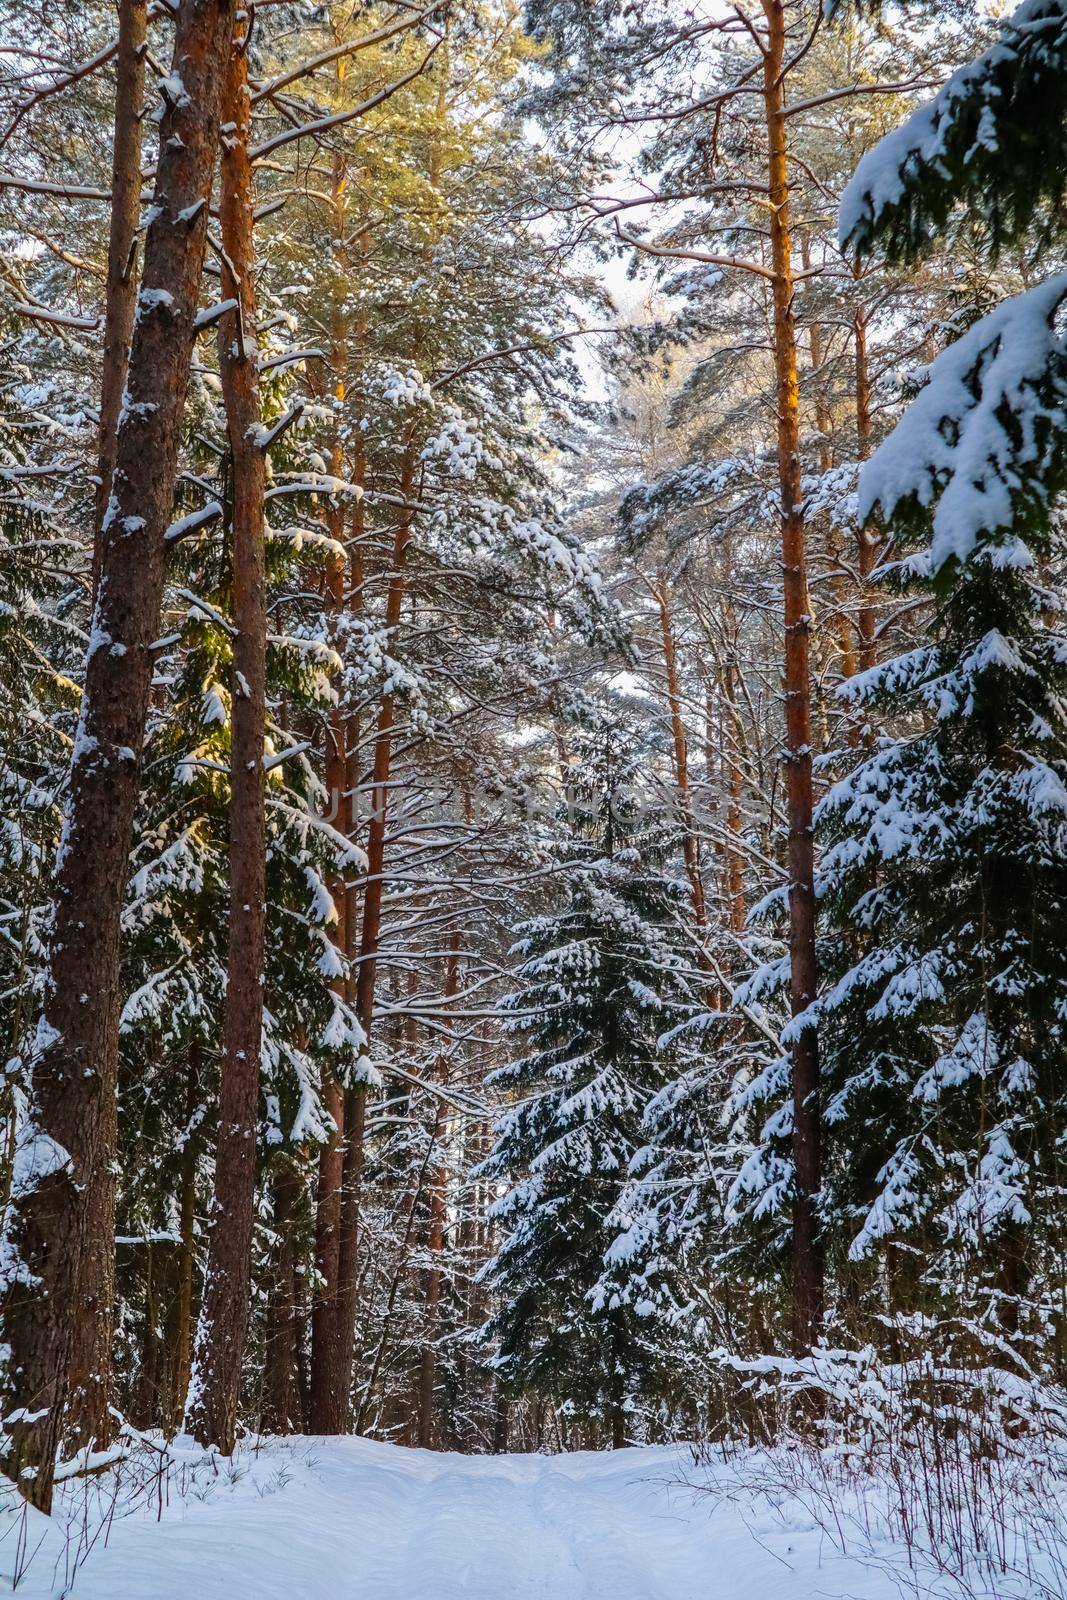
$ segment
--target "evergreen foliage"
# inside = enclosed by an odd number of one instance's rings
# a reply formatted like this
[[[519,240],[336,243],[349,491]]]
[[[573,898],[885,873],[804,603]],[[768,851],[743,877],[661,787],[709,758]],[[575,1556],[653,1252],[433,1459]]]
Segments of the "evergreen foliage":
[[[494,1345],[493,1367],[511,1388],[553,1394],[577,1418],[606,1417],[617,1436],[631,1392],[641,1387],[649,1362],[638,1311],[628,1299],[600,1281],[615,1208],[641,1137],[642,1117],[653,1095],[664,1087],[671,1060],[659,1041],[694,1008],[693,972],[675,926],[685,889],[664,870],[665,829],[641,814],[650,793],[641,768],[649,753],[630,724],[608,714],[575,740],[575,764],[566,769],[567,803],[575,812],[553,850],[565,884],[561,905],[520,927],[520,990],[503,1004],[515,1014],[508,1030],[525,1047],[522,1056],[495,1071],[491,1081],[518,1102],[502,1115],[484,1173],[493,1180],[520,1175],[491,1213],[506,1235],[485,1274],[499,1302],[482,1335]]]

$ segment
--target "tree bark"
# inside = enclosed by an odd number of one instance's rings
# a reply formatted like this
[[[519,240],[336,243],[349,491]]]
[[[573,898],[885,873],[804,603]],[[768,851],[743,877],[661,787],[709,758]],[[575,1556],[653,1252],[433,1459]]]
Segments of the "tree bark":
[[[266,594],[264,544],[265,454],[259,435],[262,425],[254,285],[253,194],[249,152],[251,125],[247,54],[249,20],[245,12],[245,34],[230,49],[226,97],[220,192],[223,297],[238,304],[220,319],[218,344],[232,468],[233,593],[235,626],[231,704],[230,890],[227,982],[214,1195],[210,1217],[205,1285],[186,1418],[187,1431],[201,1443],[232,1454],[249,1318],[262,1029],[265,916],[265,790]]]
[[[120,969],[120,925],[164,575],[165,529],[170,518],[219,124],[219,109],[233,18],[233,0],[187,0],[177,11],[173,71],[183,90],[169,96],[160,125],[160,155],[116,456],[78,732],[72,757],[66,820],[55,870],[52,933],[32,1077],[31,1118],[23,1140],[21,1189],[12,1206],[12,1243],[19,1266],[5,1297],[4,1325],[11,1352],[5,1411],[11,1442],[4,1467],[39,1509],[50,1509],[88,1230],[86,1195],[94,1171],[113,1156],[107,1145],[116,1090]]]
[[[658,610],[665,669],[667,697],[673,748],[675,788],[682,835],[682,853],[688,881],[693,918],[698,936],[700,965],[709,975],[704,997],[710,1010],[719,1011],[722,1005],[722,996],[716,981],[707,945],[708,922],[698,840],[688,770],[688,739],[682,709],[682,695],[677,660],[677,646],[672,621],[668,583],[665,573],[660,570],[651,589]]]
[[[312,1311],[311,1431],[331,1435],[346,1431],[349,1401],[343,1333],[340,1280],[343,1182],[349,1102],[341,1084],[332,1081],[326,1085],[326,1102],[335,1130],[320,1155],[316,1213],[316,1258],[317,1278]],[[347,177],[341,155],[335,152],[332,168],[331,199],[332,254],[335,278],[330,315],[330,344],[336,424],[331,447],[331,474],[343,479],[345,463],[339,419],[345,400],[348,326],[344,308],[344,287]],[[347,717],[342,698],[330,710],[325,740],[325,780],[332,822],[341,832],[350,832],[352,802]],[[335,543],[328,556],[325,577],[325,607],[331,636],[336,633],[346,608],[346,561],[341,547],[344,536],[344,504],[338,497],[327,512],[328,531]],[[342,959],[348,961],[352,939],[349,898],[344,880],[339,878],[329,886],[338,917],[332,938]],[[346,66],[343,56],[336,66],[338,87],[344,83]],[[345,978],[335,980],[338,994],[346,994]]]
[[[849,614],[849,598],[846,576],[840,566],[841,555],[840,542],[836,530],[828,524],[826,534],[832,572],[831,587],[834,603],[834,619],[841,673],[847,679],[856,673],[856,655],[852,624]],[[821,372],[824,356],[822,329],[816,320],[809,326],[809,344],[813,379],[815,414],[820,436],[819,451],[819,468],[822,473],[828,473],[834,464],[831,443],[832,420],[825,382]],[[810,267],[810,248],[805,236],[802,240],[801,260],[806,273]]]
[[[95,603],[101,568],[105,521],[115,463],[118,423],[136,307],[136,237],[140,214],[143,91],[147,9],[146,0],[121,0],[119,14],[110,229],[107,265],[91,595]],[[114,1323],[117,1102],[111,1098],[102,1108],[101,1139],[111,1158],[99,1160],[90,1174],[85,1198],[87,1239],[79,1292],[80,1314],[75,1330],[69,1377],[68,1432],[75,1447],[107,1448],[116,1431],[111,1410]]]
[[[498,1387],[494,1409],[493,1454],[501,1454],[507,1452],[509,1441],[510,1404],[508,1394]]]
[[[358,1228],[363,1156],[363,1135],[366,1087],[357,1083],[344,1090],[341,1165],[338,1204],[338,1254],[334,1317],[332,1331],[337,1365],[335,1421],[327,1431],[340,1432],[348,1428],[358,1282]],[[354,1001],[355,1011],[368,1048],[373,1024],[377,960],[380,936],[383,876],[394,719],[393,695],[387,695],[382,702],[375,733],[371,809],[367,831],[367,866]],[[406,587],[406,563],[411,531],[411,512],[404,510],[396,532],[385,610],[385,634],[390,641],[395,637]],[[410,432],[405,444],[401,475],[401,498],[408,503],[413,492],[415,455],[413,436]]]
[[[147,0],[120,0],[116,78],[115,121],[113,142],[112,193],[106,284],[92,579],[92,595],[95,600],[101,570],[104,522],[111,492],[116,455],[118,424],[136,305],[136,237],[140,214],[143,103],[147,10]]]
[[[180,1427],[192,1369],[193,1309],[193,1289],[195,1265],[195,1232],[196,1182],[200,1140],[198,1126],[193,1126],[200,1107],[202,1090],[201,1055],[200,1044],[194,1042],[189,1055],[186,1105],[186,1141],[182,1151],[179,1211],[179,1261],[173,1384],[170,1399],[170,1414],[167,1420],[168,1433],[176,1432]]]
[[[437,1341],[442,1281],[441,1260],[444,1246],[447,1187],[447,1167],[444,1156],[444,1120],[440,1101],[434,1123],[433,1144],[439,1152],[431,1183],[427,1245],[430,1262],[426,1279],[425,1322],[420,1363],[418,1429],[418,1445],[423,1448],[432,1448],[434,1434],[434,1396],[437,1368]],[[446,1002],[457,995],[459,987],[459,931],[452,931],[446,967],[444,998]],[[439,1083],[446,1084],[449,1076],[448,1054],[442,1053],[437,1058],[436,1073]]]
[[[343,1431],[337,1397],[340,1390],[336,1341],[338,1326],[337,1310],[341,1185],[342,1181],[344,1104],[343,1091],[336,1082],[328,1082],[324,1091],[325,1107],[333,1122],[335,1130],[320,1151],[316,1193],[315,1265],[316,1278],[311,1317],[311,1358],[309,1408],[309,1426],[312,1433],[337,1433]]]
[[[658,611],[666,677],[667,696],[674,756],[675,784],[682,828],[682,853],[690,888],[690,898],[695,922],[702,938],[707,932],[706,904],[702,879],[688,770],[688,741],[682,710],[682,700],[677,661],[677,647],[672,623],[667,576],[661,571],[657,575],[652,591]]]
[[[727,713],[722,731],[721,758],[727,796],[726,825],[726,879],[730,930],[739,935],[744,931],[747,915],[744,880],[743,827],[742,803],[744,784],[740,753],[743,747],[743,731],[738,703],[738,685],[740,672],[736,654],[736,630],[732,630],[729,653],[721,671],[721,690]]]
[[[366,1103],[365,1087],[351,1084],[345,1088],[343,1109],[344,1129],[340,1175],[335,1339],[339,1373],[338,1384],[341,1406],[338,1420],[345,1431],[352,1426],[352,1388],[358,1306],[358,1259]],[[356,713],[345,716],[346,762],[346,805],[343,811],[345,835],[355,842],[358,831],[360,720]],[[347,609],[358,613],[364,611],[364,502],[360,492],[353,506],[350,533]],[[345,909],[346,998],[358,1011],[356,970],[358,917],[356,883],[350,882],[344,887]],[[366,481],[366,456],[361,422],[364,411],[359,393],[354,398],[355,434],[352,482],[362,492]],[[359,363],[365,359],[367,328],[362,314],[356,321],[348,349]],[[361,256],[365,259],[369,246],[369,227],[364,220],[359,233]]]
[[[877,614],[871,591],[870,576],[877,562],[877,539],[871,528],[865,526],[858,530],[858,561],[861,586],[861,604],[859,618],[859,669],[865,672],[876,664],[877,652],[876,636]],[[867,349],[866,316],[862,307],[857,307],[854,317],[855,393],[858,460],[865,462],[871,454],[872,427],[870,381]]]
[[[265,1434],[286,1434],[294,1430],[294,1421],[299,1425],[299,1405],[295,1397],[298,1385],[296,1363],[295,1270],[294,1229],[301,1188],[299,1167],[290,1157],[282,1157],[274,1172],[272,1225],[277,1238],[274,1272],[267,1313],[261,1428]]]
[[[785,0],[761,0],[768,27],[763,63],[763,91],[768,147],[778,451],[784,591],[786,768],[789,890],[790,998],[792,1016],[799,1016],[815,999],[817,990],[810,670],[810,613],[799,442],[799,390],[789,207],[789,171],[783,71],[786,43]],[[794,1113],[793,1147],[795,1171],[792,1238],[794,1335],[797,1351],[809,1349],[818,1336],[823,1314],[824,1264],[816,1211],[821,1179],[818,1037],[812,1026],[798,1032],[791,1045]]]

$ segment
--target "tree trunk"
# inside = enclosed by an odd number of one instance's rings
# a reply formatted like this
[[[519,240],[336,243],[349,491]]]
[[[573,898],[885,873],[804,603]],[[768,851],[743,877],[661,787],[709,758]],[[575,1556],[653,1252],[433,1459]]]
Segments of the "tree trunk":
[[[324,1089],[325,1107],[333,1121],[335,1130],[320,1151],[316,1193],[315,1265],[317,1278],[313,1298],[311,1320],[311,1360],[309,1406],[309,1425],[311,1433],[336,1433],[342,1431],[337,1396],[340,1388],[336,1344],[341,1182],[342,1178],[344,1102],[342,1088],[331,1081]]]
[[[118,423],[136,307],[136,238],[140,215],[143,100],[147,0],[120,0],[119,15],[109,248],[107,261],[96,497],[92,573],[92,595],[95,600],[101,570],[104,522],[111,492],[116,455]]]
[[[423,1448],[431,1448],[433,1441],[434,1401],[437,1367],[437,1340],[442,1280],[441,1259],[444,1245],[447,1187],[447,1167],[444,1157],[444,1121],[442,1104],[438,1102],[432,1142],[441,1151],[431,1184],[427,1245],[430,1261],[426,1282],[425,1320],[420,1365],[418,1429],[418,1445]],[[444,996],[446,1002],[456,996],[459,986],[459,931],[452,931],[447,959]],[[438,1055],[436,1076],[442,1085],[448,1083],[449,1061],[446,1053]]]
[[[741,766],[742,730],[738,700],[739,669],[734,648],[736,640],[731,640],[731,650],[722,672],[722,690],[728,713],[722,739],[722,757],[727,795],[726,827],[727,831],[726,860],[727,891],[729,906],[729,926],[738,936],[744,931],[747,914],[744,881],[744,859],[742,845],[743,822],[742,803],[744,780]]]
[[[876,664],[877,650],[876,640],[877,614],[871,591],[870,576],[877,562],[877,537],[869,526],[858,531],[858,552],[861,587],[861,605],[859,617],[859,662],[861,671],[867,671]],[[855,377],[857,443],[858,460],[865,462],[871,454],[872,430],[870,383],[866,333],[866,317],[862,307],[857,307],[854,317]]]
[[[94,603],[101,570],[105,522],[115,464],[118,423],[137,299],[136,238],[140,218],[142,123],[147,0],[120,0],[119,15],[109,246],[107,264],[91,588]],[[67,1431],[74,1446],[106,1448],[114,1436],[114,1420],[110,1409],[114,1323],[116,1174],[113,1160],[101,1160],[91,1170],[85,1199],[87,1240],[81,1274],[80,1307],[70,1365]],[[101,1109],[103,1146],[113,1152],[117,1145],[117,1103],[111,1098]]]
[[[186,1132],[181,1161],[181,1184],[179,1206],[179,1231],[180,1237],[173,1383],[170,1398],[170,1412],[166,1424],[169,1435],[180,1429],[192,1369],[193,1289],[195,1262],[195,1236],[196,1181],[200,1141],[198,1115],[202,1091],[201,1052],[199,1043],[194,1041],[189,1054],[186,1100]]]
[[[427,1271],[424,1308],[425,1318],[419,1372],[417,1442],[420,1448],[431,1449],[434,1435],[434,1393],[436,1384],[437,1356],[436,1342],[442,1277],[440,1262],[444,1241],[446,1174],[444,1166],[440,1164],[435,1170],[430,1192],[427,1244],[430,1265]],[[442,1134],[442,1119],[439,1108],[435,1121],[432,1138],[436,1145]]]
[[[339,1373],[338,1389],[341,1399],[340,1426],[347,1430],[352,1424],[352,1389],[355,1337],[358,1313],[358,1257],[366,1102],[365,1087],[348,1084],[343,1098],[344,1135],[341,1161],[335,1338]],[[346,804],[342,813],[345,834],[354,842],[358,832],[360,721],[358,715],[350,714],[345,719],[346,759]],[[350,529],[349,592],[345,609],[361,613],[364,609],[364,503],[361,493],[354,502]],[[350,881],[344,889],[345,909],[346,998],[358,1011],[356,967],[357,887]],[[366,483],[366,456],[361,427],[363,409],[359,394],[355,396],[355,435],[352,482],[361,491]],[[365,359],[367,329],[364,316],[358,317],[348,346],[358,362]],[[365,258],[369,245],[369,227],[364,223],[360,230],[360,254]]]
[[[116,458],[117,431],[137,299],[136,239],[140,213],[143,98],[147,0],[120,0],[114,119],[110,228],[106,279],[91,591],[95,603],[103,557],[104,527]],[[67,1431],[75,1446],[105,1448],[114,1436],[114,1420],[110,1409],[115,1282],[114,1248],[116,1191],[114,1162],[102,1160],[91,1173],[86,1194],[87,1242],[81,1277],[81,1317],[76,1328],[70,1368]],[[117,1143],[117,1106],[111,1102],[103,1108],[105,1145],[113,1150]]]
[[[681,690],[677,662],[677,649],[671,617],[669,593],[666,574],[660,571],[652,590],[658,610],[666,676],[667,695],[674,755],[675,785],[682,829],[682,853],[689,885],[694,920],[702,942],[707,932],[706,907],[688,773],[688,741],[682,710]]]
[[[231,714],[230,891],[227,982],[214,1195],[210,1219],[207,1267],[186,1427],[199,1442],[232,1454],[249,1315],[262,1028],[265,919],[265,786],[266,596],[264,546],[265,453],[260,439],[261,417],[254,283],[253,196],[249,149],[251,126],[247,54],[249,20],[246,12],[245,36],[230,49],[223,145],[220,192],[223,298],[237,300],[237,310],[221,317],[218,343],[233,476],[233,581],[235,626]]]
[[[318,1278],[312,1312],[311,1431],[331,1435],[346,1431],[350,1397],[341,1311],[342,1193],[350,1107],[348,1097],[339,1083],[328,1083],[325,1096],[335,1131],[320,1156],[316,1216],[316,1263]],[[330,346],[334,383],[334,403],[338,420],[345,400],[348,327],[344,309],[344,283],[346,219],[346,173],[341,155],[335,153],[332,166],[332,253],[335,276],[330,315]],[[331,820],[339,831],[350,833],[352,805],[348,722],[342,698],[330,711],[326,734],[325,777]],[[335,543],[328,556],[325,577],[326,612],[331,636],[336,634],[346,608],[346,561],[341,547],[344,536],[344,504],[338,497],[327,511],[328,530]],[[349,898],[343,878],[329,885],[338,916],[333,936],[339,955],[348,960],[352,939]],[[344,478],[345,461],[339,424],[331,444],[331,474],[338,479]],[[343,84],[346,66],[343,56],[336,66],[338,87]],[[337,979],[337,993],[345,994],[345,979]]]
[[[834,618],[841,674],[847,679],[856,673],[856,656],[852,625],[849,614],[849,598],[846,575],[841,569],[841,549],[837,531],[827,522],[826,536],[832,571],[831,587],[834,603]],[[821,371],[824,357],[822,329],[816,320],[809,327],[810,356],[812,369],[816,421],[820,436],[819,451],[819,472],[828,473],[834,464],[830,440],[832,421],[825,383]],[[806,236],[802,240],[801,262],[806,273],[810,267],[810,250]]]
[[[296,1401],[297,1377],[296,1359],[295,1270],[294,1229],[301,1188],[299,1167],[294,1160],[283,1156],[274,1172],[272,1225],[277,1238],[273,1280],[267,1311],[261,1429],[266,1434],[286,1434],[294,1430],[294,1421],[299,1425],[299,1405]]]
[[[809,664],[810,626],[799,436],[799,405],[796,332],[793,305],[787,133],[783,71],[786,42],[785,0],[762,0],[768,29],[764,58],[764,99],[768,144],[778,448],[785,621],[785,698],[790,942],[790,999],[792,1016],[798,1016],[815,1000],[817,990],[810,673]],[[824,1264],[816,1211],[820,1182],[819,1042],[814,1027],[805,1027],[792,1042],[795,1186],[792,1239],[795,1344],[799,1352],[809,1348],[817,1338],[822,1319]]]
[[[338,1288],[336,1307],[336,1333],[339,1361],[341,1409],[339,1431],[348,1429],[351,1422],[351,1396],[356,1326],[358,1311],[358,1254],[366,1097],[364,1088],[350,1086],[345,1090],[344,1105],[345,1134],[342,1160],[339,1233]]]
[[[115,1158],[109,1141],[116,1092],[120,969],[120,926],[164,576],[165,530],[170,518],[219,124],[219,109],[233,19],[233,0],[186,0],[177,12],[173,70],[184,90],[167,102],[160,126],[160,155],[113,478],[78,732],[72,757],[66,819],[55,871],[52,935],[32,1080],[32,1121],[24,1135],[23,1182],[12,1208],[12,1246],[19,1267],[5,1297],[4,1325],[11,1352],[5,1414],[18,1410],[4,1467],[40,1510],[50,1509],[88,1230],[86,1196],[94,1171]]]
[[[494,1411],[493,1454],[503,1454],[508,1450],[509,1438],[509,1398],[503,1389],[498,1388]]]
[[[328,1431],[340,1432],[348,1427],[358,1285],[358,1230],[366,1085],[352,1085],[345,1090],[343,1116],[345,1135],[342,1149],[339,1203],[339,1243],[333,1332],[338,1368],[336,1425]],[[371,810],[367,830],[367,866],[354,1001],[356,1014],[368,1048],[373,1024],[377,959],[380,935],[383,876],[394,719],[393,696],[385,696],[379,714],[374,745]],[[403,509],[395,538],[385,612],[385,636],[391,641],[395,636],[406,586],[406,563],[411,531],[411,512]],[[413,491],[415,454],[410,432],[405,445],[401,476],[401,498],[407,503]]]
[[[626,1429],[626,1415],[621,1400],[612,1402],[611,1415],[611,1450],[618,1450],[626,1448],[627,1444]]]

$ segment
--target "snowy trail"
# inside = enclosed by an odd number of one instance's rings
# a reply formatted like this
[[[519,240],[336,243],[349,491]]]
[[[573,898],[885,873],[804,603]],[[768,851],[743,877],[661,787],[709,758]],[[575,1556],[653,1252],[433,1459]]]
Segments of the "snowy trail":
[[[406,1450],[359,1439],[274,1441],[239,1458],[237,1473],[217,1476],[202,1467],[162,1509],[142,1506],[118,1517],[79,1571],[72,1589],[64,1586],[66,1553],[58,1529],[52,1526],[17,1593],[27,1600],[70,1594],[79,1600],[239,1600],[824,1600],[889,1600],[900,1592],[887,1574],[839,1554],[803,1511],[777,1515],[755,1494],[750,1503],[723,1502],[685,1486],[702,1478],[685,1450],[645,1449],[600,1455],[471,1457]],[[14,1541],[10,1532],[0,1543],[0,1573],[10,1576]],[[31,1547],[47,1526],[35,1517],[29,1527]]]

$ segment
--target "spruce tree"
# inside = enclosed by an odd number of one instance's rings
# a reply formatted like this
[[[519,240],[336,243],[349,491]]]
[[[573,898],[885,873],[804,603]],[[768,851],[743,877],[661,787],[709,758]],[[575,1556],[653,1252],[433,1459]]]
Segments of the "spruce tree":
[[[484,1174],[513,1184],[491,1213],[506,1235],[486,1274],[498,1301],[482,1335],[495,1346],[494,1367],[507,1388],[555,1397],[574,1418],[605,1422],[614,1446],[625,1443],[628,1399],[649,1359],[634,1304],[601,1282],[606,1253],[617,1230],[611,1219],[635,1152],[643,1142],[641,1118],[650,1098],[665,1082],[668,1068],[658,1038],[693,1008],[695,973],[680,947],[674,920],[687,898],[686,885],[664,864],[664,828],[642,815],[641,742],[620,720],[605,717],[576,743],[577,764],[566,769],[574,815],[557,848],[557,866],[567,883],[562,903],[520,927],[520,988],[504,1003],[523,1054],[493,1074],[491,1082],[519,1098],[500,1118]]]
[[[824,1042],[823,1112],[828,1146],[821,1221],[844,1281],[870,1282],[870,1270],[846,1265],[873,1260],[888,1274],[890,1309],[977,1313],[968,1327],[1018,1339],[1062,1292],[1057,1194],[1061,1184],[1067,971],[1060,934],[1067,891],[1067,727],[1064,714],[1063,527],[1067,353],[1061,329],[1067,278],[1056,274],[983,315],[933,362],[919,396],[862,474],[858,510],[894,536],[898,558],[883,573],[930,609],[927,641],[842,686],[842,696],[860,706],[880,705],[891,730],[825,798],[818,818],[827,849],[820,876],[824,993],[813,1008]],[[1061,232],[1062,168],[1046,154],[1062,144],[1063,6],[1030,0],[1000,27],[998,40],[862,161],[841,205],[841,239],[852,248],[907,259],[968,229],[993,265],[1005,244],[1046,245]],[[788,1167],[781,1145],[787,1119],[779,1107],[734,1191],[737,1212],[772,1214]],[[780,1092],[772,1069],[758,1089],[773,1106]],[[871,1309],[885,1310],[884,1275]]]

